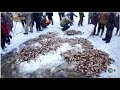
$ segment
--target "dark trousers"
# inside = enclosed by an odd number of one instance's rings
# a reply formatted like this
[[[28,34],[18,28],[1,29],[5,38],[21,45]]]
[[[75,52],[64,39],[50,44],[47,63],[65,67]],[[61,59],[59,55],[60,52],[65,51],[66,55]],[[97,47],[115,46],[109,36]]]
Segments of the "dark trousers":
[[[3,36],[1,38],[1,48],[4,49],[5,47],[6,38],[7,37]]]
[[[83,26],[83,19],[80,19],[78,23],[78,26],[81,26],[79,25]]]
[[[106,32],[105,39],[108,41],[110,41],[112,37],[113,29],[114,28],[108,28]]]
[[[99,24],[98,29],[97,35],[99,35],[100,31],[100,29],[102,29],[101,33],[101,37],[103,35],[105,24],[99,23],[98,26]]]
[[[59,14],[60,20],[61,21],[64,16],[64,14]]]
[[[41,30],[41,27],[40,22],[36,21],[35,20],[36,26],[37,31]]]
[[[73,20],[73,16],[70,16],[70,19]]]
[[[119,30],[119,25],[117,28],[116,34],[117,34]]]
[[[22,26],[24,27],[26,23],[26,20],[21,20]]]
[[[63,27],[62,30],[67,30],[70,26],[67,24],[63,25],[65,26],[61,26]]]
[[[96,32],[97,22],[94,27],[93,34],[91,35],[95,35]]]

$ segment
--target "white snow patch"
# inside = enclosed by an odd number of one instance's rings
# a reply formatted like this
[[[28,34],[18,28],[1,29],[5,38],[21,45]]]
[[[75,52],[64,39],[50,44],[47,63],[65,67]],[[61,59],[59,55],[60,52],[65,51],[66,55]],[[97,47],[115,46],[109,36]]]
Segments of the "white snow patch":
[[[65,62],[66,61],[62,60],[61,55],[60,56],[61,52],[66,52],[64,51],[68,50],[72,48],[68,43],[63,43],[65,44],[61,44],[63,45],[59,47],[57,51],[53,53],[49,53],[45,55],[39,55],[37,59],[36,57],[36,60],[30,60],[29,64],[28,62],[24,62],[20,63],[19,68],[19,72],[26,73],[30,73],[38,69],[40,69],[44,68],[42,69],[55,67],[59,65],[60,65],[60,64]]]

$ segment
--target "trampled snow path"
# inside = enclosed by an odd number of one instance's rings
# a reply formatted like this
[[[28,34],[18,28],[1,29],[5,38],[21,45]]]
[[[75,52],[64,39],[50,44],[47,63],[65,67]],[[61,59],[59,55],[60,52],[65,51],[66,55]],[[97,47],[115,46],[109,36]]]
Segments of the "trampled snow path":
[[[104,73],[104,71],[101,75],[102,78],[120,78],[120,47],[120,37],[114,35],[116,31],[116,28],[114,29],[113,36],[110,43],[107,44],[101,39],[104,38],[106,30],[105,32],[104,30],[104,34],[102,38],[98,37],[100,36],[92,36],[88,38],[93,28],[93,25],[89,25],[87,24],[88,20],[88,12],[85,12],[85,16],[84,20],[83,27],[79,27],[77,26],[78,20],[78,18],[74,17],[74,25],[69,28],[69,30],[79,30],[85,33],[81,36],[77,35],[76,37],[81,37],[86,38],[92,42],[95,47],[96,48],[106,52],[110,55],[110,57],[114,59],[116,61],[110,67],[116,68],[116,71],[112,73],[107,73],[109,72]],[[58,32],[60,37],[67,37],[61,29],[59,22],[59,17],[57,12],[54,12],[53,18],[54,24],[55,25],[49,25],[48,28],[43,31],[38,33],[35,28],[35,26],[32,28],[34,28],[33,33],[28,33],[30,34],[26,35],[23,34],[24,31],[20,22],[17,22],[16,28],[14,34],[13,39],[10,41],[13,42],[9,45],[5,45],[7,46],[7,51],[4,53],[6,53],[13,50],[13,49],[18,47],[19,45],[28,40],[32,38],[38,37],[40,34],[44,34],[50,31],[51,32]],[[37,62],[32,61],[29,63],[25,63],[27,62],[22,63],[20,67],[20,71],[25,73],[34,71],[35,70],[39,68],[44,68],[48,66],[48,67],[54,65],[52,66],[58,65],[63,62],[60,60],[58,53],[56,56],[56,58],[54,54],[49,54],[45,57],[46,56],[41,57],[43,62],[40,62],[40,60],[35,61]],[[75,12],[76,15],[79,15],[78,12]],[[67,48],[63,46],[62,49]],[[75,37],[76,36],[69,36],[71,37]],[[18,33],[22,31],[23,31],[22,33]],[[67,49],[69,47],[68,45]],[[14,24],[15,26],[15,23]],[[13,29],[14,31],[14,28]]]

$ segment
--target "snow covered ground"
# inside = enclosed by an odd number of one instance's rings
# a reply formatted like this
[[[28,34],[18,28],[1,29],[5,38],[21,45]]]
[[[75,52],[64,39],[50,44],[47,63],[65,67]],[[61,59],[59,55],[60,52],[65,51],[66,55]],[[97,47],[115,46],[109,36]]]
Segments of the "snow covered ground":
[[[100,50],[104,51],[110,55],[110,57],[114,59],[116,61],[108,68],[112,68],[115,69],[113,73],[109,73],[108,70],[105,74],[105,72],[101,73],[100,78],[120,78],[120,45],[120,37],[115,35],[116,29],[116,28],[114,29],[113,36],[110,43],[106,44],[102,39],[103,38],[105,37],[105,32],[107,31],[104,31],[104,34],[101,39],[100,37],[98,36],[92,36],[88,38],[88,37],[93,29],[94,26],[92,25],[88,25],[88,12],[84,12],[85,16],[83,23],[83,26],[78,27],[77,25],[79,20],[79,17],[74,17],[74,21],[75,21],[73,26],[72,26],[67,30],[79,30],[83,32],[84,32],[84,34],[80,36],[79,35],[73,36],[68,36],[70,37],[81,37],[86,38],[90,41],[92,42],[95,47],[96,48]],[[44,34],[48,32],[58,32],[60,37],[66,37],[68,38],[61,29],[62,27],[60,25],[59,17],[57,12],[54,12],[53,19],[54,25],[49,25],[47,29],[44,30],[39,32],[39,33],[37,32],[35,26],[33,28],[33,33],[29,33],[28,35],[24,35],[23,33],[24,31],[21,23],[19,22],[14,22],[14,26],[17,26],[13,28],[14,33],[11,33],[13,37],[10,45],[5,45],[7,46],[6,50],[8,50],[4,52],[1,50],[4,54],[9,52],[16,48],[21,44],[26,41],[32,38],[36,38],[37,37],[41,34]],[[34,71],[40,68],[50,68],[56,66],[57,66],[62,63],[64,63],[64,62],[60,56],[60,52],[66,51],[67,49],[71,49],[71,47],[66,43],[64,44],[55,52],[53,53],[47,53],[49,54],[38,57],[36,61],[32,60],[29,63],[25,62],[21,63],[19,66],[20,72],[25,73],[29,73]],[[75,12],[75,14],[79,16],[78,12]]]

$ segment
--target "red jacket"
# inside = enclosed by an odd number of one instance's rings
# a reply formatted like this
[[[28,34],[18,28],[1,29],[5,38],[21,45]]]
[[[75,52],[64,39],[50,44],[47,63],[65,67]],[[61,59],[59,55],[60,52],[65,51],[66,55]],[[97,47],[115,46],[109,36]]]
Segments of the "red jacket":
[[[5,21],[4,20],[1,24],[1,29],[3,32],[4,36],[8,36],[10,32],[10,29],[7,22]]]

